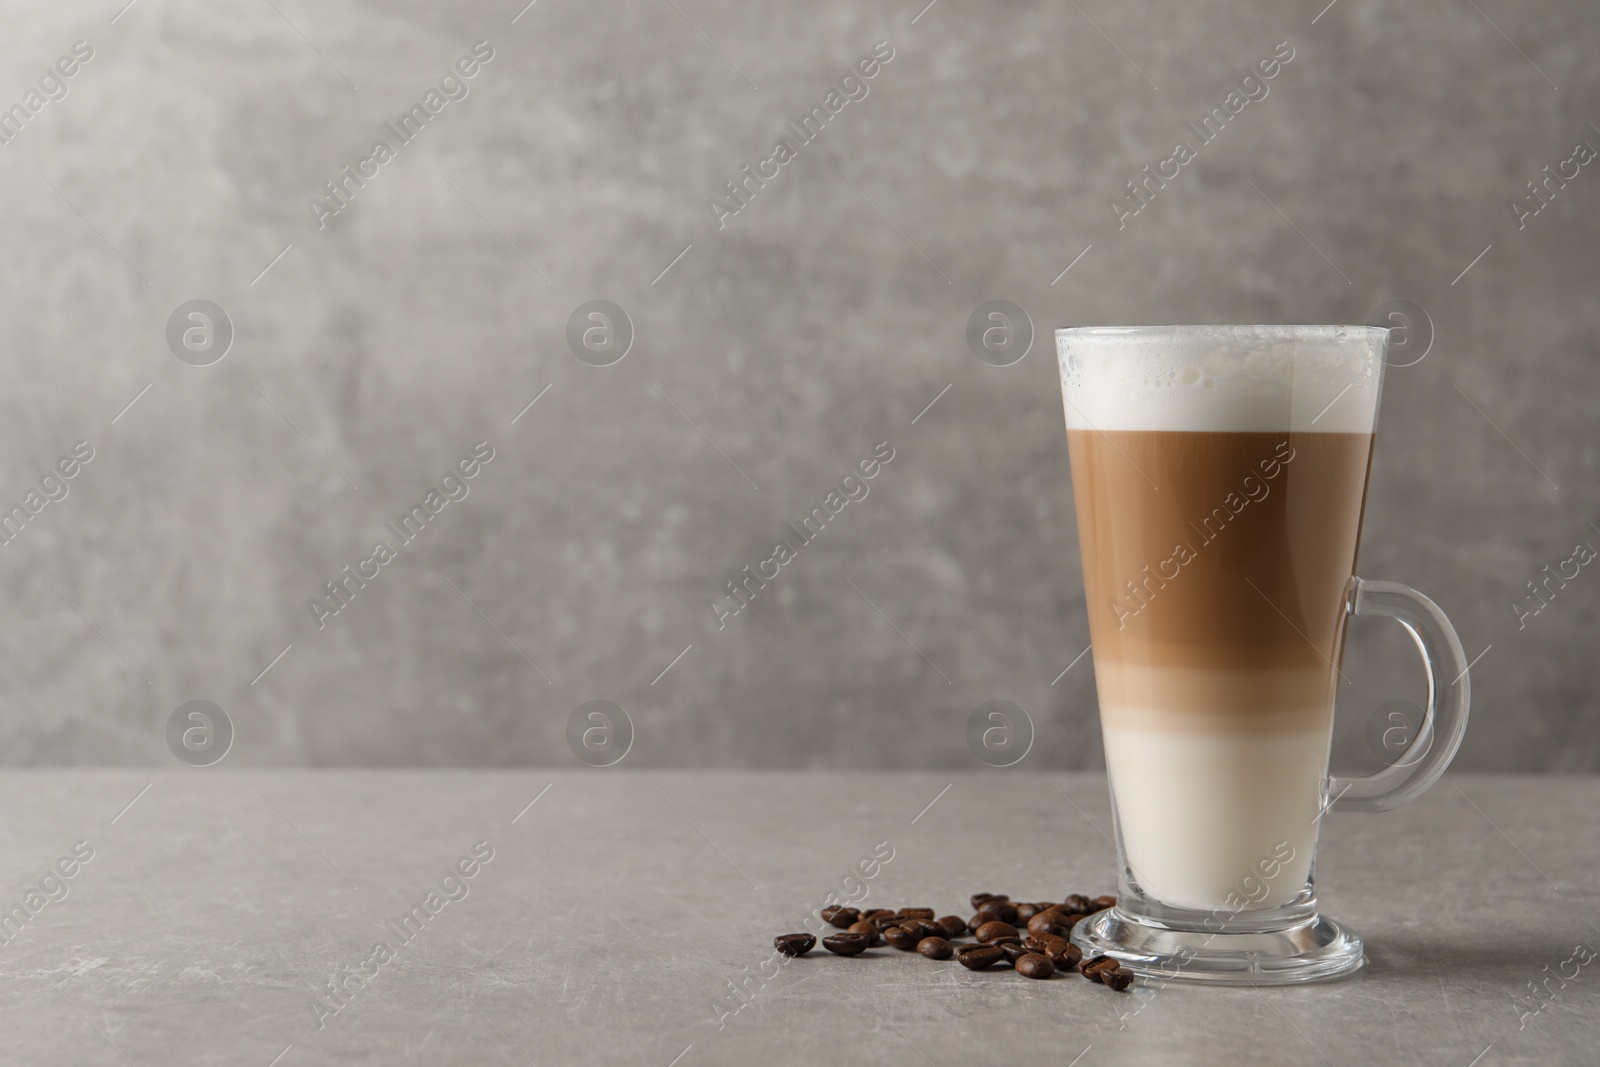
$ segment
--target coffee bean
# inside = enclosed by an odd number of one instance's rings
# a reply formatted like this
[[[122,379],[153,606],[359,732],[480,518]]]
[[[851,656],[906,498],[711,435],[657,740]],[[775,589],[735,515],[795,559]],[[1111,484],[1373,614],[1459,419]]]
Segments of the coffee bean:
[[[1030,936],[1024,943],[1024,947],[1033,952],[1049,957],[1054,961],[1064,956],[1069,943],[1065,938],[1047,934]]]
[[[847,929],[861,918],[858,909],[840,906],[824,907],[820,913],[821,918],[833,926],[840,929]]]
[[[823,942],[824,949],[841,956],[857,956],[869,948],[867,936],[857,933],[841,933],[824,937]]]
[[[1082,958],[1082,950],[1076,945],[1069,942],[1064,950],[1060,959],[1052,958],[1052,962],[1056,964],[1057,968],[1064,971],[1070,969],[1075,968]]]
[[[897,915],[894,909],[882,908],[875,908],[862,913],[861,918],[862,921],[872,922],[881,917],[893,917]]]
[[[1028,954],[1028,950],[1018,943],[1008,940],[992,943],[1000,946],[1005,959],[1014,965],[1022,956]]]
[[[1067,896],[1062,907],[1071,912],[1081,914],[1091,913],[1099,909],[1090,899],[1080,894],[1073,893]]]
[[[1017,914],[1018,918],[1017,921],[1025,923],[1040,911],[1044,910],[1045,906],[1033,903],[1022,903],[1016,905]]]
[[[796,957],[803,956],[815,946],[816,942],[815,936],[809,933],[794,933],[775,936],[773,943],[776,950],[785,956]]]
[[[969,931],[966,921],[957,916],[949,915],[937,920],[937,924],[942,928],[945,937],[950,938],[963,936]]]
[[[1048,979],[1055,973],[1055,966],[1047,956],[1029,953],[1020,958],[1014,965],[1017,972],[1029,978],[1038,979]]]
[[[949,941],[941,937],[935,936],[929,936],[918,942],[916,946],[916,951],[927,958],[935,960],[949,960],[953,954],[953,949]]]
[[[1036,915],[1027,922],[1026,929],[1030,935],[1039,935],[1046,934],[1063,937],[1070,935],[1071,923],[1062,923],[1060,913],[1046,911]]]
[[[1020,946],[1022,943],[1022,938],[1017,935],[1005,935],[997,938],[991,941],[985,943],[1002,947],[1009,945],[1016,945]]]
[[[956,960],[963,966],[972,970],[980,970],[991,966],[1003,958],[1003,952],[1001,948],[992,945],[978,944],[968,944],[960,947],[956,953]]]
[[[1094,898],[1093,902],[1097,908],[1102,910],[1108,908],[1114,907],[1118,899],[1114,896],[1103,895],[1098,897]]]
[[[990,901],[1005,901],[1010,899],[1006,894],[1000,894],[981,892],[972,895],[970,898],[970,904],[975,911],[981,908],[984,903]]]
[[[935,909],[928,907],[907,907],[899,909],[898,915],[903,918],[913,918],[918,919],[933,920],[936,915]]]
[[[905,951],[912,951],[921,939],[921,932],[920,927],[890,926],[883,931],[884,940],[893,947]]]
[[[987,921],[976,927],[974,932],[977,939],[980,943],[986,943],[1005,936],[1016,936],[1017,930],[1008,922],[996,920]]]
[[[1077,970],[1087,979],[1097,982],[1103,982],[1105,973],[1118,971],[1120,966],[1116,960],[1101,954],[1081,960],[1077,965]]]
[[[878,929],[869,922],[865,921],[858,921],[850,926],[848,932],[866,935],[870,947],[880,943],[881,939]]]
[[[1007,901],[988,901],[979,907],[978,915],[984,917],[986,922],[996,920],[1008,923],[1014,923],[1018,921],[1018,911],[1015,905]]]
[[[868,921],[879,930],[880,934],[890,927],[901,925],[903,921],[899,916],[893,913],[879,914],[866,921]]]
[[[1126,991],[1133,984],[1134,974],[1119,970],[1103,972],[1101,980],[1104,984],[1117,991]]]

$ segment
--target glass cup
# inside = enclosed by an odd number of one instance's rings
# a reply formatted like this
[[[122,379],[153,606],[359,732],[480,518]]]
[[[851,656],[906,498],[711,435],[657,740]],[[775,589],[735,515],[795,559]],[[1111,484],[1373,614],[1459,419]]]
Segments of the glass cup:
[[[1117,905],[1077,924],[1071,937],[1086,954],[1106,954],[1142,976],[1225,983],[1284,984],[1347,976],[1365,963],[1361,938],[1318,912],[1312,873],[1319,823],[1326,811],[1384,811],[1416,797],[1438,779],[1460,746],[1469,706],[1468,663],[1453,628],[1433,601],[1404,585],[1356,578],[1357,550],[1389,331],[1368,326],[1171,326],[1058,329],[1057,343],[1097,689],[1115,826],[1120,888]],[[1327,775],[1346,623],[1353,614],[1397,619],[1416,641],[1428,679],[1427,710],[1416,737],[1397,762],[1363,778]]]

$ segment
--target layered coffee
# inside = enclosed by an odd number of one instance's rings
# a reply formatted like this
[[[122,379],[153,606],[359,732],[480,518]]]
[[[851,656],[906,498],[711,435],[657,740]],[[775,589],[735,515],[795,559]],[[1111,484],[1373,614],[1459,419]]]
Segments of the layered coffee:
[[[1076,330],[1062,343],[1063,393],[1104,744],[1124,855],[1138,891],[1169,906],[1206,910],[1273,907],[1304,890],[1314,852],[1351,577],[1354,571],[1382,366],[1383,331],[1325,329],[1311,335],[1262,327],[1241,350],[1236,333]]]

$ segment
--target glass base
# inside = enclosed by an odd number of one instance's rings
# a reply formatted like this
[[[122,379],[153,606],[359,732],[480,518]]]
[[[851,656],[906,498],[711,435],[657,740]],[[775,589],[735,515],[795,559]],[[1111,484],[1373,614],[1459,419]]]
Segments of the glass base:
[[[1071,939],[1086,956],[1105,955],[1117,959],[1122,968],[1149,980],[1261,986],[1336,980],[1357,973],[1366,962],[1360,935],[1330,919],[1317,915],[1277,930],[1215,933],[1204,930],[1182,930],[1128,914],[1115,907],[1082,920],[1073,927]]]

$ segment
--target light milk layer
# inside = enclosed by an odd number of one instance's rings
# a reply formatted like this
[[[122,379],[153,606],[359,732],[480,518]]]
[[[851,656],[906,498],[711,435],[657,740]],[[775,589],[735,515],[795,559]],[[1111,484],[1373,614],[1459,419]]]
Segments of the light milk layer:
[[[1164,904],[1228,915],[1285,904],[1302,890],[1309,875],[1316,842],[1322,783],[1326,772],[1331,736],[1328,728],[1244,736],[1234,733],[1214,735],[1175,729],[1132,729],[1113,726],[1119,709],[1107,708],[1103,729],[1105,753],[1126,860],[1143,892]],[[1147,721],[1161,713],[1129,710],[1127,717]]]
[[[1374,428],[1388,335],[1386,328],[1358,326],[1198,326],[1190,327],[1097,327],[1058,330],[1057,343],[1067,428],[1099,430],[1371,433]]]

